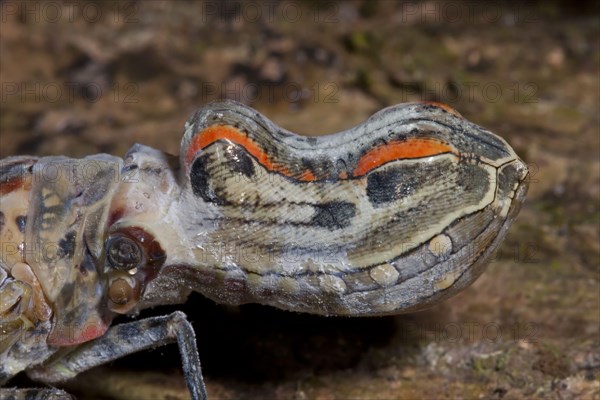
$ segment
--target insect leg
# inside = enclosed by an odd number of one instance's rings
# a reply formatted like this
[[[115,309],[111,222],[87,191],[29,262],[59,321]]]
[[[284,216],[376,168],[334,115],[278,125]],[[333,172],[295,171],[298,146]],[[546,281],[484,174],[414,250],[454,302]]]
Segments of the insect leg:
[[[24,313],[29,308],[32,290],[28,284],[14,279],[8,276],[2,267],[0,267],[0,355],[9,350],[12,345],[18,340],[25,328]],[[1,377],[0,383],[3,383]]]
[[[93,367],[112,361],[130,354],[175,342],[178,344],[182,360],[182,366],[185,377],[192,399],[197,400],[206,400],[207,396],[202,374],[193,328],[182,312],[175,312],[170,315],[155,317],[118,325],[111,328],[101,337],[77,347],[71,353],[63,354],[48,363],[28,370],[28,375],[34,380],[46,382],[57,382],[66,380]]]

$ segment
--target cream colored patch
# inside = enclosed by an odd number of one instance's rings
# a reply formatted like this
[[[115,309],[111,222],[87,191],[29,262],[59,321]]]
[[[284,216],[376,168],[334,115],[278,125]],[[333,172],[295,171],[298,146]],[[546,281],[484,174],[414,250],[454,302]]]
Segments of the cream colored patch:
[[[299,291],[299,285],[297,280],[293,278],[287,277],[282,277],[279,282],[279,286],[283,292],[290,294],[293,294]]]
[[[369,275],[375,282],[384,287],[390,286],[396,283],[399,277],[399,272],[390,264],[387,263],[376,267],[370,270]]]
[[[54,193],[50,193],[50,191],[48,190],[43,189],[42,192],[46,192],[50,194],[46,194],[43,202],[45,207],[48,208],[57,206],[61,205],[62,201],[58,195]]]
[[[32,288],[33,302],[23,313],[31,320],[36,322],[39,321],[49,321],[52,315],[52,310],[46,300],[40,284],[37,278],[28,264],[22,263],[16,263],[12,268],[11,273],[13,277],[19,281],[25,282]]]
[[[27,216],[29,201],[29,191],[25,190],[15,190],[1,197],[0,202],[0,210],[4,215],[4,225],[0,235],[0,242],[2,250],[0,253],[0,258],[2,261],[2,267],[8,271],[15,263],[22,262],[25,236],[19,229],[16,223],[16,218],[20,216]]]
[[[452,271],[448,273],[442,278],[435,283],[435,287],[439,290],[444,290],[448,288],[453,285],[458,277],[459,277],[460,273],[456,271]]]
[[[517,190],[519,186],[518,182],[513,185],[513,188],[510,195],[510,196],[503,199],[502,198],[501,207],[500,216],[504,218],[506,218],[508,214]]]
[[[392,301],[385,301],[381,303],[376,305],[376,310],[381,313],[388,313],[394,311],[398,308],[398,304]]]
[[[325,292],[332,293],[344,293],[347,287],[344,281],[340,278],[336,276],[332,275],[323,275],[318,277],[320,286]]]
[[[448,255],[452,252],[452,242],[449,236],[443,234],[439,234],[432,239],[429,244],[429,249],[432,254],[437,257],[440,257]]]
[[[253,274],[251,273],[247,275],[246,279],[248,287],[252,288],[253,289],[261,288],[265,286],[263,282],[263,277],[257,274]]]

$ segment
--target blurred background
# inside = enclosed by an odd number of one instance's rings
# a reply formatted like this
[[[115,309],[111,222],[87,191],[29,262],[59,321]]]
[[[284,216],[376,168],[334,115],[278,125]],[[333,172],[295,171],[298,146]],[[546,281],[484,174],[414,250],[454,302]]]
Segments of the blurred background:
[[[102,152],[122,156],[136,141],[177,155],[184,123],[193,111],[209,101],[227,97],[251,105],[283,127],[305,135],[318,135],[342,130],[360,122],[382,107],[407,101],[432,100],[448,103],[470,120],[504,137],[532,169],[528,200],[501,249],[480,280],[458,296],[425,312],[394,317],[362,319],[324,318],[284,312],[261,306],[223,307],[195,295],[181,308],[189,315],[196,330],[208,391],[212,399],[303,399],[576,398],[600,398],[600,100],[600,15],[597,2],[347,1],[272,0],[258,1],[72,1],[25,2],[1,1],[0,62],[0,157],[20,154],[82,156]],[[79,376],[63,387],[83,399],[188,399],[176,345],[129,357]],[[175,308],[163,307],[142,315],[165,314]],[[24,376],[14,384],[33,385]]]

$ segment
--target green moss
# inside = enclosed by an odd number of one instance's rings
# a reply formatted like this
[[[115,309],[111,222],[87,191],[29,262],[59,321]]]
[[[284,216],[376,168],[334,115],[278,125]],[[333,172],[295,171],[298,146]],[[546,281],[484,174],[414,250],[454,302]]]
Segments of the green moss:
[[[373,49],[374,40],[373,36],[369,33],[361,31],[352,32],[352,33],[344,38],[344,44],[347,50],[352,53],[359,52],[369,52]]]
[[[494,376],[500,373],[504,373],[508,368],[513,354],[513,348],[506,351],[498,351],[488,355],[482,355],[473,359],[472,368],[477,378],[487,380],[493,379]]]
[[[556,378],[563,379],[570,375],[571,371],[571,366],[568,357],[555,345],[548,343],[542,343],[542,344],[538,353],[538,358],[532,368],[539,371]]]
[[[550,267],[553,271],[557,271],[561,270],[562,266],[561,262],[558,260],[554,260],[550,262]]]

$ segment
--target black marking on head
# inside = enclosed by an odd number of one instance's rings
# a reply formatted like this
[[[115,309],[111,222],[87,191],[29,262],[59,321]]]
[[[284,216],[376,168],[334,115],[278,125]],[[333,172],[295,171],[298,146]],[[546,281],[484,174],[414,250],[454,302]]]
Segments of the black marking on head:
[[[22,233],[25,233],[26,226],[27,220],[27,216],[17,216],[15,220],[17,226],[19,231]],[[4,219],[4,217],[1,218]]]
[[[81,323],[83,319],[87,315],[88,309],[88,305],[83,301],[74,307],[76,308],[67,311],[64,315],[63,319],[64,323],[70,325],[76,323]],[[62,286],[60,294],[64,295],[63,304],[70,299],[72,299],[73,296],[77,287],[75,282],[68,281]],[[85,292],[85,287],[79,287],[80,291]]]
[[[316,162],[306,157],[302,157],[301,160],[302,169],[305,170],[311,171],[312,172],[315,170]]]
[[[242,147],[235,145],[231,146],[228,146],[226,150],[228,156],[227,163],[230,169],[236,173],[240,173],[249,178],[254,175],[255,171],[254,166],[252,160],[245,150]]]
[[[488,175],[485,170],[476,165],[464,165],[458,172],[455,184],[465,192],[478,192],[482,198],[488,190],[490,184]]]
[[[315,209],[315,213],[311,220],[310,224],[332,230],[341,229],[347,227],[352,223],[352,219],[356,213],[356,209],[354,203],[339,201],[330,202],[321,204],[311,204]]]
[[[422,107],[425,111],[434,112],[440,110],[445,112],[446,111],[442,108],[438,106],[431,104],[423,104]]]
[[[197,158],[193,163],[190,172],[190,178],[193,194],[198,197],[201,197],[204,201],[218,205],[225,205],[225,201],[215,194],[210,184],[211,178],[209,170],[210,156],[209,154],[203,154]]]
[[[306,142],[312,146],[316,146],[318,143],[318,139],[315,137],[306,137]]]
[[[72,258],[74,254],[76,243],[76,231],[70,231],[66,233],[64,238],[60,240],[58,244],[59,246],[59,251],[58,253],[61,258],[65,257]]]
[[[3,229],[5,224],[5,217],[4,213],[0,211],[0,233]]]
[[[164,168],[160,167],[145,166],[139,170],[142,172],[150,175],[159,176],[162,174]]]
[[[418,174],[408,174],[399,169],[393,168],[380,171],[376,171],[368,175],[366,192],[370,202],[376,207],[397,200],[397,199],[411,195],[419,185]]]
[[[92,176],[86,177],[88,180],[84,189],[82,193],[77,194],[81,197],[81,201],[83,205],[91,205],[96,203],[106,196],[112,183],[115,179],[115,174],[111,167],[100,164],[96,173]]]
[[[94,259],[89,249],[86,244],[86,246],[82,262],[78,265],[79,270],[83,276],[87,276],[91,272],[95,271],[96,267],[95,262],[94,264]]]
[[[44,216],[48,215],[55,216],[63,214],[64,206],[60,205],[60,204],[52,206],[47,207],[42,204]]]
[[[123,173],[138,169],[139,168],[137,164],[132,164],[128,165],[125,165],[122,169],[122,171]]]

